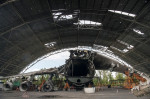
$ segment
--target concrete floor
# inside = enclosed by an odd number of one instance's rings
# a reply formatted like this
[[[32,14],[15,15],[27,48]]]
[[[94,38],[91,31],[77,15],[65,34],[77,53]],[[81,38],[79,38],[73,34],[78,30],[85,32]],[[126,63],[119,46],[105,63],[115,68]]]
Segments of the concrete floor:
[[[30,96],[26,98],[27,97],[22,97],[23,93],[24,92],[14,91],[8,91],[6,92],[0,91],[0,99],[20,99],[24,98],[29,99],[150,99],[150,95],[142,97],[137,97],[130,93],[130,91],[128,90],[117,88],[110,89],[106,88],[105,89],[100,91],[93,94],[86,94],[82,91],[72,91],[74,90],[68,91],[62,91],[46,92],[36,92],[30,91],[26,93]],[[117,91],[118,89],[118,93]]]

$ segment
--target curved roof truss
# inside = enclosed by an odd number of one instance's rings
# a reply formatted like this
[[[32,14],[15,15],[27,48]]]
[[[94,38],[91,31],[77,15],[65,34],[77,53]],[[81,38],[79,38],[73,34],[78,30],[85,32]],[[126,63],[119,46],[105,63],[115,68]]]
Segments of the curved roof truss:
[[[13,75],[18,73],[24,68],[32,62],[42,56],[50,52],[66,48],[81,46],[88,46],[92,47],[93,44],[105,46],[115,54],[128,63],[136,69],[145,73],[150,74],[150,36],[150,0],[114,0],[116,1],[108,0],[2,0],[0,3],[0,67],[0,75],[4,76]],[[48,44],[49,48],[45,45]],[[133,17],[131,16],[136,15]]]

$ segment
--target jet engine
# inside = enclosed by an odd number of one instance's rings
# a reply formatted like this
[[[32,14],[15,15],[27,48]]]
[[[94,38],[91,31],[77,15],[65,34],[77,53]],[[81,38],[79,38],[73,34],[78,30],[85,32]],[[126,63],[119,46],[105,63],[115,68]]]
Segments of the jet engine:
[[[5,91],[12,90],[13,85],[12,82],[8,82],[10,81],[6,82],[3,86],[3,90]]]
[[[32,84],[33,83],[29,81],[25,81],[21,83],[20,88],[19,86],[20,91],[27,91],[30,87]]]
[[[32,83],[34,76],[32,75],[30,76],[29,76],[27,80],[24,80],[24,78],[23,79],[24,81],[20,84],[20,88],[19,86],[20,91],[27,91],[33,84]]]
[[[5,91],[12,90],[13,86],[13,82],[15,81],[15,78],[10,78],[12,79],[8,79],[8,80],[3,86],[3,90]]]

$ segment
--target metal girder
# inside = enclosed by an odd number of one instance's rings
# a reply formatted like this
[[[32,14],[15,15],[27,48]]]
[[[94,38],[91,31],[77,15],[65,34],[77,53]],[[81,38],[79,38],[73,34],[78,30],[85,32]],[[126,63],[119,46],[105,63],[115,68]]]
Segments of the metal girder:
[[[15,46],[21,50],[23,52],[28,52],[24,50],[17,45],[14,44],[10,41],[3,37],[0,37],[3,39],[14,46]],[[6,63],[10,62],[8,63],[10,64],[11,59],[12,61],[16,56],[20,56],[18,54],[16,55],[6,62]],[[7,65],[4,69],[8,67],[9,65]],[[1,71],[0,72],[4,71],[0,69]],[[33,55],[30,56],[33,57]],[[4,67],[4,66],[5,65],[1,66]]]
[[[45,50],[46,51],[47,51],[46,48],[45,49],[44,45],[34,32],[31,27],[27,24],[26,23],[27,26],[32,32],[34,36],[34,38],[35,36],[40,43],[43,48],[44,47]],[[23,18],[19,12],[17,10],[13,4],[12,3],[12,8],[13,8],[15,12],[22,21],[24,24],[25,22]]]
[[[106,27],[109,25],[111,19],[112,19],[112,16],[115,16],[113,15],[112,14],[110,18],[109,19],[109,20]],[[103,19],[102,18],[102,23],[103,23],[105,19],[105,15]],[[117,5],[119,5],[120,1],[121,0],[119,0]],[[118,6],[117,6],[113,9],[115,10]],[[111,6],[108,6],[108,10],[109,8]],[[112,3],[112,0],[111,1]]]
[[[0,34],[1,35],[6,34],[4,33],[8,33],[7,32],[22,26],[25,25],[26,25],[30,28],[33,33],[34,33],[32,29],[31,29],[27,23],[34,22],[32,21],[36,21],[38,20],[33,20],[29,22],[25,22],[17,11],[14,7],[13,5],[13,8],[16,12],[18,16],[19,16],[23,23],[23,24],[17,26],[7,31]],[[5,38],[1,36],[1,38],[8,42],[14,46],[15,46],[21,50],[21,51],[26,52],[26,51],[21,48],[17,45],[12,43],[12,42]],[[14,58],[12,58],[6,62],[9,62],[8,66],[7,64],[6,67],[1,70],[1,72],[10,65],[11,62],[8,61],[10,61]],[[34,36],[36,37],[35,33]],[[18,56],[17,54],[15,57]],[[3,67],[6,65],[2,66]],[[47,16],[46,18],[48,18]],[[44,19],[45,19],[45,18],[44,17]],[[40,18],[40,20],[41,20],[41,19]],[[43,44],[42,43],[42,45],[43,45]],[[46,51],[47,51],[47,50],[46,49]],[[11,65],[12,65],[12,64],[11,63]]]
[[[71,31],[71,29],[73,30],[77,30],[78,32],[78,28],[74,28],[70,27],[68,28],[58,29],[61,31],[66,30],[68,31],[66,32]],[[115,33],[113,34],[118,34],[118,32],[114,31],[112,31],[105,29],[100,28],[99,31],[102,32],[102,31],[106,32]],[[53,29],[52,31],[46,32],[38,32],[39,34],[46,33],[53,32]],[[93,30],[94,30],[94,29],[90,29]],[[82,30],[81,28],[80,30]],[[87,28],[87,30],[88,30],[88,29]],[[55,30],[54,29],[54,31],[55,31]],[[64,33],[65,33],[65,32],[64,31]],[[87,33],[87,35],[88,35],[88,34]],[[96,37],[97,37],[97,36],[96,35]],[[95,30],[95,31],[96,31],[96,30]],[[98,31],[98,30],[97,30],[97,31]]]
[[[18,66],[17,68],[13,68],[16,70],[7,70],[10,71],[10,74],[15,74],[21,71],[19,70],[22,68],[24,68],[24,66]]]
[[[16,55],[11,58],[12,59],[7,60],[7,62],[5,62],[5,63],[0,69],[1,74],[11,63],[13,59],[18,57],[19,55],[19,53],[16,54]]]
[[[20,47],[17,45],[13,43],[7,39],[3,37],[0,37],[1,38],[3,39],[14,46],[18,48],[23,52],[29,52],[25,50],[24,50]],[[31,57],[33,56],[32,54]],[[18,49],[18,51],[19,51],[19,50]]]
[[[100,9],[102,9],[102,7],[104,0],[101,0]],[[102,18],[102,20],[103,20],[103,19]]]
[[[79,44],[79,24],[78,22],[77,34],[76,32],[77,36],[77,48]],[[79,16],[80,16],[80,15],[79,14]],[[78,19],[79,21],[79,18]]]
[[[92,10],[93,9],[95,4],[95,0],[94,1],[94,2],[92,6]],[[92,17],[92,16],[91,14],[90,17],[90,21]],[[91,46],[93,46],[93,43],[91,43]],[[86,5],[86,7],[87,7],[87,6]],[[78,23],[78,25],[79,25],[79,24]]]
[[[1,38],[9,43],[14,46],[18,48],[22,51],[25,52],[25,50],[24,50],[20,47],[17,45],[13,43],[7,39],[1,36],[0,37]]]
[[[53,18],[53,22],[55,26],[58,33],[59,40],[61,41],[62,46],[64,46],[63,43],[60,33],[60,31],[59,31],[55,22]],[[49,6],[49,11],[52,17],[53,15],[52,16],[51,6],[48,0],[47,0],[48,8]]]
[[[127,1],[127,2],[121,10],[122,12],[128,4],[130,0]],[[116,15],[114,14],[113,14],[110,19],[109,22],[110,22],[112,18],[113,18],[117,19],[118,20],[117,18],[119,17],[113,17]],[[137,0],[135,4],[131,10],[130,9],[130,13],[135,7],[138,2],[138,0]],[[114,10],[118,7],[116,6]],[[119,5],[119,1],[118,4],[116,5]],[[120,25],[120,27],[122,23],[123,24],[122,22]],[[125,1],[124,0],[124,2],[125,2]],[[109,24],[109,23],[108,22],[108,24]]]
[[[133,65],[135,68],[135,66],[139,66],[147,63],[147,61],[144,61],[144,62]]]
[[[10,29],[4,32],[1,32],[0,35],[1,36],[9,32],[10,31],[14,30],[22,26],[30,23],[36,21],[43,20],[51,17],[42,17],[44,18],[40,18],[29,21],[23,22],[23,23],[13,27]]]
[[[6,0],[4,3],[0,4],[0,8],[1,7],[5,5],[19,0]]]
[[[145,10],[147,8],[148,4],[142,9],[142,10],[139,15],[138,15],[136,19],[135,18],[133,22],[132,20],[132,22],[126,29],[122,34],[124,34],[129,28],[130,30],[130,28],[136,21]],[[144,59],[139,53],[138,55]],[[130,53],[130,52],[131,51],[127,52]],[[112,43],[112,45],[113,45],[113,44]],[[134,50],[134,49],[133,48],[133,50]],[[136,52],[136,54],[137,54],[137,53]],[[123,56],[124,56],[124,55],[123,54]]]
[[[122,19],[126,21],[133,22],[137,24],[146,28],[150,29],[150,26],[147,25],[137,21],[138,20],[125,19],[127,18],[120,17],[120,19]]]
[[[21,64],[20,63],[16,69],[26,68],[24,66],[27,64],[25,63]],[[13,73],[18,73],[18,71],[10,71]],[[38,58],[32,58],[32,61],[36,60]],[[19,72],[20,72],[20,71],[19,70]]]
[[[95,44],[97,41],[101,32],[103,31],[113,33],[118,34],[118,32],[106,30],[107,29],[100,29],[97,35],[93,44]]]
[[[131,50],[127,54],[130,54],[132,52],[134,53],[143,59],[148,62],[149,61],[150,62],[150,58],[149,58],[140,52],[138,51],[137,53],[137,50],[135,48]],[[145,59],[144,57],[146,57],[146,60]],[[144,56],[144,57],[143,56]]]
[[[96,37],[94,43],[94,45],[97,41],[97,40],[99,37],[101,31],[100,30]],[[102,0],[101,7],[103,3],[103,0]],[[119,5],[120,1],[119,1],[117,5]],[[116,9],[118,7],[116,6],[114,9]],[[101,20],[103,21],[105,17]],[[111,20],[111,19],[110,18],[110,20]],[[107,32],[107,31],[106,30],[106,32]],[[109,31],[108,30],[108,32],[109,32]],[[111,32],[111,31],[110,30],[110,32]],[[118,34],[118,33],[117,32],[117,34]]]
[[[132,60],[134,59],[130,59],[132,58],[126,56],[120,52],[114,50],[113,52],[117,54],[117,56],[120,56],[125,58],[131,61],[132,62],[139,64],[136,62]],[[125,60],[124,60],[125,62],[127,61]],[[109,49],[112,51],[110,48]]]
[[[4,55],[6,53],[12,50],[12,48],[16,48],[15,47],[14,45],[13,47],[9,48],[6,50],[4,50],[6,51],[2,53],[1,52],[0,57]]]
[[[19,49],[18,52],[19,50],[23,53],[27,52],[29,51],[24,50],[20,47],[19,46],[14,44],[10,41],[3,37],[0,37],[5,40],[6,40],[6,41]],[[35,57],[31,54],[30,53],[31,57]],[[13,59],[12,57],[11,59]],[[9,51],[9,50],[8,49],[8,51]]]
[[[4,65],[6,64],[7,65],[9,63],[11,65],[16,67],[20,67],[20,65],[15,65],[15,64],[11,63],[13,61],[18,60],[15,58],[14,57],[19,57],[20,53],[16,54],[15,56],[13,56],[13,58],[12,58],[6,61],[6,60],[0,59],[0,62],[5,63]],[[34,59],[37,59],[32,57],[33,61]],[[0,68],[0,70],[3,68],[3,66]],[[9,62],[8,62],[9,61]]]
[[[25,68],[23,67],[27,64],[25,63],[21,64],[23,63],[16,65],[12,64],[11,61],[11,60],[14,61],[11,59],[15,59],[13,58],[11,58],[9,64],[7,63],[9,62],[3,62],[5,63],[7,67],[4,68],[10,67],[8,66],[10,65],[15,66],[15,70],[16,69],[20,68],[18,69],[23,68]],[[18,73],[18,71],[17,70],[13,71],[12,70],[4,69],[5,70],[12,71],[14,73]],[[37,57],[33,57],[32,60],[32,61],[37,59]],[[2,72],[0,71],[0,73],[4,73]],[[1,59],[0,61],[2,61]],[[19,54],[18,55],[19,57]],[[17,58],[17,55],[16,56]],[[15,57],[15,56],[14,55],[14,57]],[[2,65],[2,67],[3,67],[3,66]],[[0,70],[1,70],[1,69],[0,68]]]
[[[127,58],[126,59],[132,60],[134,59],[130,59],[132,58],[125,56],[132,52],[140,57],[144,60],[142,63],[139,63],[135,62],[136,60],[133,62],[137,64],[135,65],[138,65],[146,63],[150,63],[149,59],[150,60],[150,58],[147,58],[147,60],[144,59],[146,58],[142,57],[146,55],[141,54],[143,55],[137,54],[140,52],[137,53],[133,51],[135,49],[133,49],[128,52],[124,54],[119,53],[121,52],[115,51],[115,53],[116,53],[123,57]],[[133,66],[135,66],[134,64]]]
[[[79,33],[80,27],[78,22],[77,32],[77,48],[79,45]],[[80,9],[80,0],[78,0],[78,9]],[[81,19],[79,19],[80,17],[80,13],[79,11],[78,17],[78,21]],[[86,0],[86,2],[87,2],[87,1]]]
[[[90,47],[91,42],[94,43],[99,42],[98,41],[101,35],[100,33],[102,33],[101,30],[98,32],[97,31],[88,32],[90,31],[86,30],[87,34],[82,35],[81,36],[79,32],[81,32],[79,28],[74,28],[76,29],[72,31],[75,32],[72,34],[76,33],[77,37],[75,35],[75,44],[71,44],[73,39],[65,40],[64,36],[61,34],[67,31],[60,31],[63,30],[67,30],[68,28],[69,27],[59,28],[60,27],[64,27],[57,24],[57,23],[53,17],[53,23],[49,24],[56,25],[51,28],[55,27],[55,37],[58,37],[54,40],[58,39],[59,43],[59,45],[63,45],[57,47],[60,48],[60,49],[64,47],[66,48],[73,45],[73,46],[76,45],[76,38],[77,40],[77,46],[79,45],[79,41],[80,41],[81,40],[80,44],[83,45],[89,45]],[[107,45],[107,43],[110,45],[115,44],[111,41],[113,41],[117,38],[124,36],[119,34],[121,34],[119,29],[127,29],[122,33],[124,34],[129,30],[134,23],[144,27],[150,29],[150,27],[144,24],[139,22],[139,24],[137,21],[139,16],[143,16],[142,11],[144,11],[145,6],[143,9],[144,10],[140,10],[140,14],[134,20],[130,20],[126,19],[128,21],[124,21],[125,26],[124,27],[122,23],[120,27],[118,23],[116,23],[112,20],[114,19],[115,20],[112,16],[116,14],[109,15],[109,12],[107,13],[108,15],[106,16],[102,16],[103,19],[102,19],[105,25],[111,27],[106,27],[106,30],[102,30],[103,31],[108,31],[109,33],[103,33],[105,38],[105,36],[107,36],[116,35],[111,37],[110,36],[110,40],[108,39],[106,37],[106,41],[102,39],[102,43],[99,44]],[[10,31],[16,29],[25,25],[33,32],[34,36],[33,35],[33,40],[36,40],[38,43],[39,41],[38,46],[41,49],[42,53],[34,52],[35,57],[37,57],[43,54],[44,53],[51,52],[53,51],[48,51],[44,52],[44,48],[41,47],[40,44],[44,47],[44,46],[43,42],[47,40],[42,40],[40,36],[35,34],[33,29],[32,28],[29,23],[39,20],[39,22],[46,18],[52,18],[53,14],[52,16],[48,14],[49,16],[50,17],[45,17],[41,19],[41,18],[34,19],[29,22],[25,22],[24,17],[25,16],[21,16],[22,14],[17,11],[19,9],[14,8],[16,6],[11,3],[13,6],[13,7],[15,14],[16,12],[19,17],[19,21],[21,18],[22,22],[20,25],[17,26],[11,25],[14,26]],[[137,1],[133,3],[135,4],[130,4],[130,0],[126,0],[128,1],[126,2],[119,0],[117,2],[111,4],[112,0],[108,1],[107,4],[103,4],[106,2],[103,0],[99,1],[101,2],[95,2],[98,0],[90,1],[86,0],[84,4],[85,4],[87,10],[88,8],[88,4],[89,4],[94,7],[91,10],[97,9],[97,8],[100,9],[104,6],[104,8],[110,8],[109,6],[112,4],[112,8],[118,7],[120,7],[116,5],[123,4],[123,7],[120,8],[128,8],[127,9],[129,13],[130,12],[136,7],[138,9],[135,5],[140,0],[135,0]],[[146,59],[147,55],[143,56],[143,51],[141,54],[135,49],[131,50],[130,49],[129,53],[121,54],[123,53],[116,52],[116,56],[118,54],[130,62],[137,65],[141,65],[147,62],[150,58]],[[5,44],[8,42],[14,46],[10,47],[7,47],[10,49],[3,50],[5,51],[1,50],[5,53],[13,48],[14,48],[12,51],[16,50],[22,53],[27,52],[31,53],[32,48],[29,49],[29,51],[23,49],[22,45],[19,45],[19,42],[17,43],[10,40],[6,37],[2,36],[3,34],[8,33],[9,30],[8,30],[0,34],[0,36],[5,38],[6,43],[3,44]],[[79,17],[80,19],[80,15],[83,14],[83,19],[85,18],[86,20],[86,14],[90,14],[87,18],[90,20],[92,20],[92,18],[97,21],[100,18],[97,16],[93,16],[93,15],[92,11],[89,11],[90,12],[92,13],[85,13],[88,11],[82,12],[84,13],[79,13]],[[133,51],[133,53],[137,54],[137,56],[141,57],[140,59],[145,59],[147,60],[141,63],[140,63],[135,59],[132,57],[127,56],[127,54],[129,54]],[[18,69],[19,70],[25,66],[25,64],[28,64],[31,60],[27,61],[24,61],[21,63],[17,61],[18,65],[21,65],[21,67],[19,66],[15,66],[16,70]],[[15,59],[14,57],[9,60],[5,62],[7,63],[2,66],[8,66],[4,68],[7,69],[9,69],[10,65],[9,67],[8,64],[12,65],[13,68],[13,63],[15,64],[15,60],[14,63],[12,60]],[[50,14],[52,14],[53,10],[50,2],[47,0]],[[76,2],[79,9],[80,11],[80,5],[82,6],[80,3],[81,0],[79,0]],[[88,41],[88,38],[89,36],[90,38],[90,33],[92,34],[94,32],[92,39]],[[141,43],[142,44],[146,44],[150,39],[147,39],[146,42],[141,42],[137,40],[135,40]],[[67,6],[66,3],[67,1],[64,0],[64,5],[62,4],[59,4],[63,6]],[[15,1],[18,1],[16,0],[7,0],[7,3]],[[17,71],[11,71],[10,69],[12,75],[13,74],[19,72]],[[71,34],[68,36],[69,33],[66,33],[67,37],[71,37],[73,36]],[[71,5],[73,4],[69,5],[69,9],[68,9],[64,7],[64,9],[71,10],[70,6],[73,6]],[[94,2],[99,3],[100,3],[97,7]],[[80,40],[79,40],[79,36],[83,37],[83,38],[83,41],[82,38]],[[114,33],[113,34],[111,30],[113,30],[116,29]],[[37,58],[32,57],[30,58],[33,60]],[[38,32],[44,37],[46,36],[41,34],[43,33]],[[21,58],[21,56],[17,59],[16,60],[20,60]],[[71,23],[73,21],[66,20],[69,22]],[[52,36],[52,40],[54,38],[53,34]],[[47,3],[44,3],[46,6],[47,7]],[[41,17],[44,15],[42,13],[42,15],[40,14]],[[113,24],[115,24],[115,26],[111,25]],[[35,4],[31,5],[34,6],[35,6]],[[121,22],[124,20],[118,19],[122,21]],[[115,27],[118,26],[118,29]],[[129,9],[127,5],[129,5]],[[59,9],[59,5],[57,8]],[[65,23],[62,25],[66,25]],[[110,22],[111,24],[110,26],[109,24]],[[133,37],[133,39],[137,39],[135,38]],[[3,54],[0,55],[2,57]],[[10,56],[9,54],[7,57]],[[108,6],[105,5],[109,4],[108,5]],[[111,34],[111,35],[108,34],[110,33]],[[26,42],[23,43],[26,44]],[[122,16],[121,14],[120,17]],[[85,38],[87,38],[87,39],[84,39]],[[56,50],[58,49],[53,49]],[[131,21],[131,25],[130,23]],[[66,40],[66,44],[65,43]]]
[[[0,59],[0,62],[7,64],[8,64],[8,62],[4,60]],[[12,66],[19,66],[14,64],[13,64],[11,63]],[[4,67],[2,66],[0,69],[2,69]],[[12,59],[11,58],[11,60],[12,60]]]
[[[93,43],[93,44],[97,44],[96,43],[99,37],[101,31],[99,31]]]
[[[133,20],[130,24],[125,30],[122,34],[126,33],[127,30],[130,29],[130,28],[136,21],[143,13],[145,10],[146,8],[147,10],[147,6],[148,7],[150,2],[146,5],[145,6],[142,10],[141,10],[139,14],[134,20],[134,22]],[[118,37],[119,38],[121,35]],[[112,43],[112,45],[113,45],[113,44]]]

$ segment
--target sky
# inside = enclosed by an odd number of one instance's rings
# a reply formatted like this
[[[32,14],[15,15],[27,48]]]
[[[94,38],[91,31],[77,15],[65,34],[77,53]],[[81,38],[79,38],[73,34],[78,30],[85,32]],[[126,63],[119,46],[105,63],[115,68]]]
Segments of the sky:
[[[69,58],[70,53],[68,51],[64,51],[66,52],[63,52],[56,54],[50,56],[40,61],[27,70],[25,73],[29,72],[36,71],[46,68],[46,69],[54,67],[57,67],[62,65],[65,64],[65,60]]]

